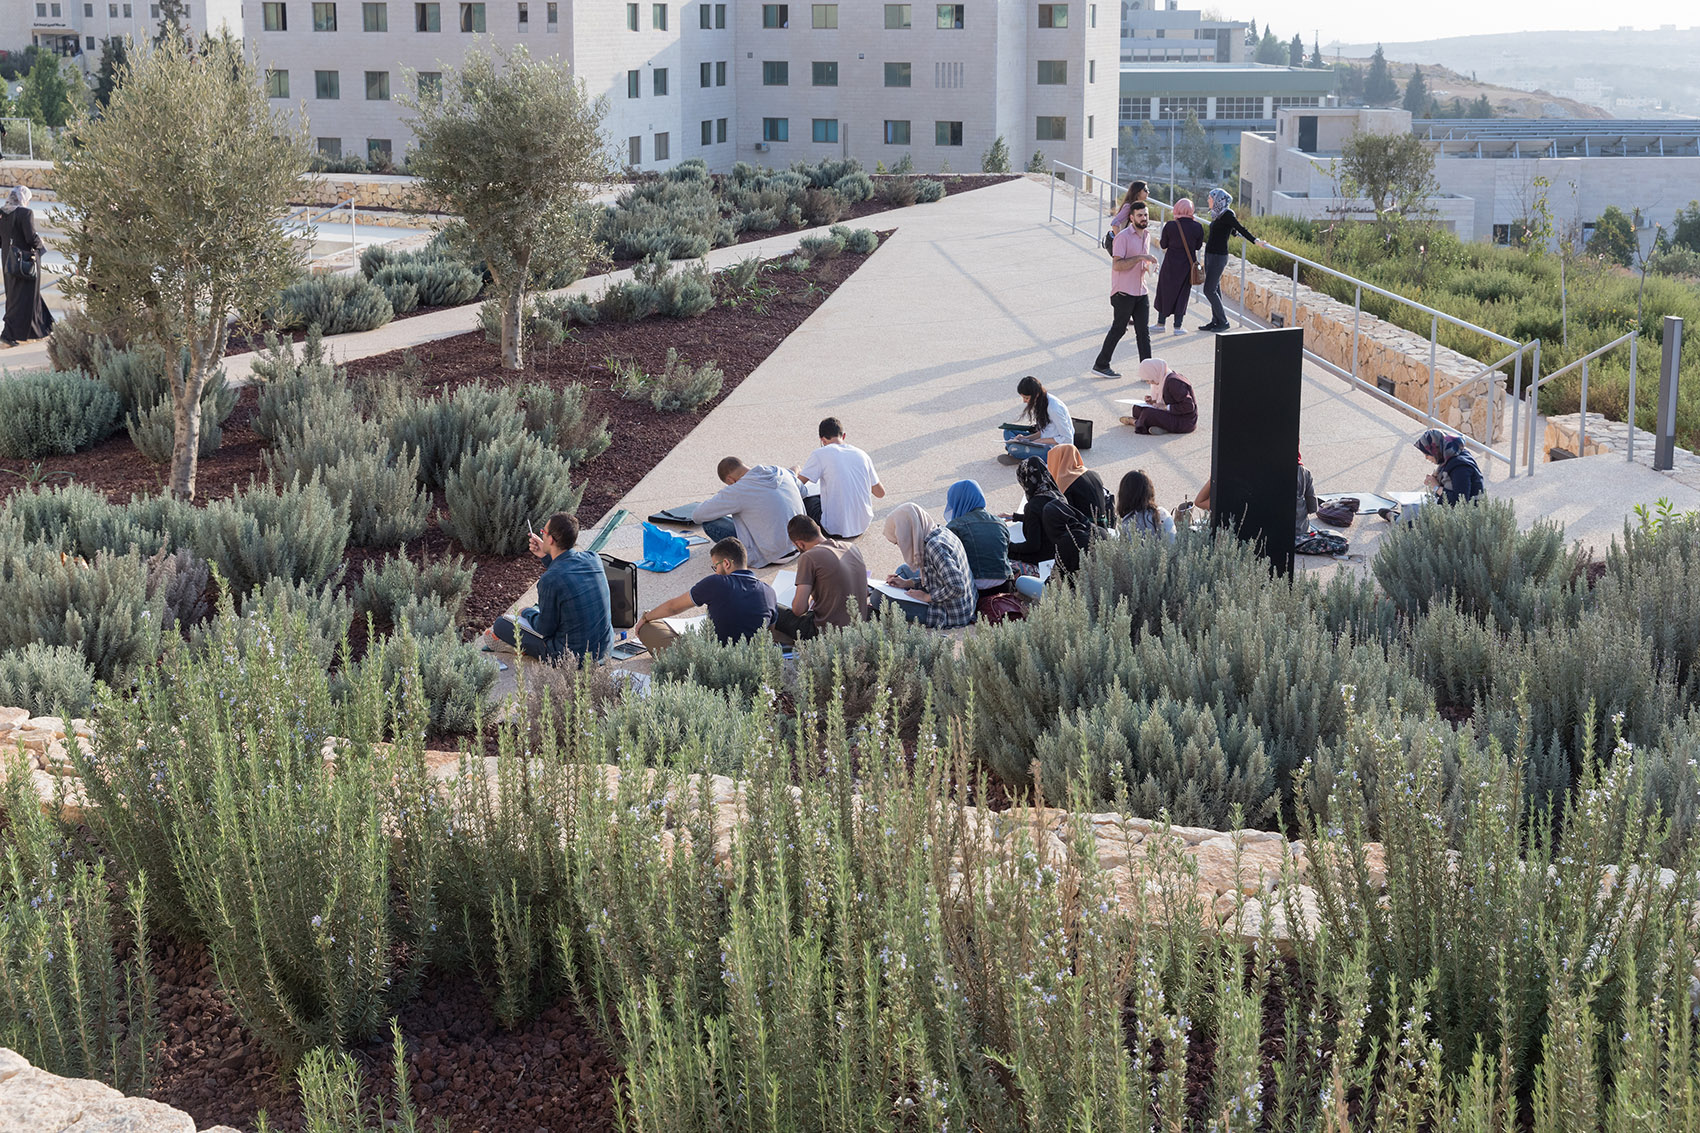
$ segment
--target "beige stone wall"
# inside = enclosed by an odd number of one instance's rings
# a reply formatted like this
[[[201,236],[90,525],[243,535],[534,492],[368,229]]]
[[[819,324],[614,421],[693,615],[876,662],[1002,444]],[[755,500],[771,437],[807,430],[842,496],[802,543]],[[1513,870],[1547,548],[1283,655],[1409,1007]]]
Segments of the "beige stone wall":
[[[1351,306],[1302,285],[1297,288],[1297,321],[1292,318],[1293,285],[1290,278],[1249,264],[1245,268],[1246,311],[1266,321],[1273,312],[1289,324],[1305,328],[1305,348],[1346,371],[1352,370],[1354,310]],[[1368,384],[1383,376],[1392,380],[1396,398],[1424,412],[1429,404],[1429,340],[1365,313],[1358,321],[1357,374]],[[1498,383],[1477,382],[1466,391],[1441,399],[1441,395],[1470,381],[1483,367],[1475,360],[1442,346],[1435,353],[1436,416],[1453,428],[1483,443],[1497,443],[1507,437],[1506,404],[1509,399]],[[1223,300],[1237,306],[1240,299],[1239,262],[1233,259],[1222,277]]]
[[[24,1057],[9,1049],[0,1047],[0,1130],[40,1133],[102,1130],[127,1133],[195,1133],[196,1124],[188,1114],[155,1101],[128,1097],[98,1080],[64,1078],[32,1066]],[[209,1127],[202,1133],[237,1133],[228,1126]]]

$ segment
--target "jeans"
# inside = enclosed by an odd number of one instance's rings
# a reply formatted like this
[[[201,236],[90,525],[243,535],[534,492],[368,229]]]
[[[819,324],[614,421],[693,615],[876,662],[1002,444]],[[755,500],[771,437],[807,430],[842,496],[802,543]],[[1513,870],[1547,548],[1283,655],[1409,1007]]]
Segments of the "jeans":
[[[705,521],[702,525],[703,534],[713,542],[736,536],[736,529],[733,521],[729,516]]]
[[[1011,438],[1022,436],[1029,434],[1016,430],[1006,429],[1003,431],[1006,452],[1011,456],[1019,460],[1029,457],[1036,457],[1042,461],[1046,459],[1049,450],[1048,446],[1016,441]]]
[[[1223,328],[1228,326],[1229,322],[1221,300],[1221,278],[1229,260],[1229,255],[1206,253],[1203,258],[1205,277],[1203,285],[1203,294],[1211,306],[1212,314],[1211,325]]]
[[[1143,362],[1151,357],[1149,320],[1150,300],[1148,295],[1131,295],[1117,291],[1111,297],[1113,320],[1094,365],[1097,370],[1110,368],[1113,352],[1125,334],[1131,319],[1135,332],[1139,358]]]
[[[1014,586],[1017,593],[1031,599],[1038,599],[1043,593],[1043,582],[1035,576],[1019,576],[1014,579]]]
[[[490,629],[497,639],[526,655],[536,658],[550,659],[543,639],[532,633],[519,629],[515,622],[504,616],[497,619]],[[520,610],[520,616],[528,622],[540,612],[538,606],[531,606]]]

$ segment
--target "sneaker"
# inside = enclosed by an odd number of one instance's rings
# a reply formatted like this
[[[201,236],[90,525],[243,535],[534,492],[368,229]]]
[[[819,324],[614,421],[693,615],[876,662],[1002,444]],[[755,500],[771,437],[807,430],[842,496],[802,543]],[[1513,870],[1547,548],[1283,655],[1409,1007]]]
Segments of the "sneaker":
[[[1396,520],[1398,516],[1398,508],[1379,508],[1376,513],[1382,518],[1387,521],[1392,522]]]
[[[1097,376],[1110,379],[1119,379],[1121,375],[1108,366],[1094,366],[1091,372]]]
[[[1151,425],[1147,430],[1150,435],[1168,435],[1168,429],[1159,426]]]
[[[1137,427],[1137,421],[1134,417],[1125,415],[1118,418],[1121,424],[1131,427]]]
[[[1229,324],[1225,323],[1219,324],[1213,322],[1208,324],[1203,325],[1198,328],[1200,331],[1213,332],[1219,332],[1229,329]]]
[[[997,459],[999,463],[1008,466],[1012,466],[1020,464],[1023,458],[1017,457],[1014,455],[1006,452],[998,455]]]
[[[1186,333],[1184,328],[1178,321],[1171,331],[1172,335],[1182,335]]]

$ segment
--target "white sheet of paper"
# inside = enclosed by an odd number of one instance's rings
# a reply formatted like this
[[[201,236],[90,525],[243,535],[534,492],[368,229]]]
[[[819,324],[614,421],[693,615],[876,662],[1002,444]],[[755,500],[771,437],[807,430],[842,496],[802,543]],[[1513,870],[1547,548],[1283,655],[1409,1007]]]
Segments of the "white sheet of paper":
[[[792,570],[784,570],[776,573],[770,584],[775,592],[779,608],[789,609],[795,597],[796,585],[796,572]]]
[[[707,622],[707,614],[701,615],[672,617],[660,619],[661,622],[676,633],[681,634],[698,630]]]
[[[883,594],[893,599],[917,602],[923,601],[915,593],[889,585],[883,581],[870,579],[869,585],[871,589]]]
[[[1054,570],[1055,560],[1046,560],[1037,564],[1038,576],[1042,583],[1048,580]]]

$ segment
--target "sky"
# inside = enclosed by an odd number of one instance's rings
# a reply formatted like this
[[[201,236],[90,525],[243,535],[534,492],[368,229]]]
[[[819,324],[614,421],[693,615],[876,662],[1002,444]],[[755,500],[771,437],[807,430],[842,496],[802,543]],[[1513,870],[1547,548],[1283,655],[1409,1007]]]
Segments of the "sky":
[[[1681,26],[1700,25],[1700,12],[1685,16],[1680,11],[1683,5],[1642,7],[1628,13],[1590,0],[1512,0],[1496,4],[1473,0],[1425,0],[1419,3],[1385,3],[1342,0],[1207,0],[1203,3],[1181,3],[1181,7],[1214,7],[1233,20],[1256,19],[1260,32],[1269,26],[1285,41],[1299,31],[1308,47],[1318,31],[1324,46],[1334,39],[1346,43],[1406,42],[1464,35],[1541,30],[1614,29],[1627,21],[1649,31],[1661,23],[1674,22]]]

